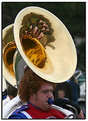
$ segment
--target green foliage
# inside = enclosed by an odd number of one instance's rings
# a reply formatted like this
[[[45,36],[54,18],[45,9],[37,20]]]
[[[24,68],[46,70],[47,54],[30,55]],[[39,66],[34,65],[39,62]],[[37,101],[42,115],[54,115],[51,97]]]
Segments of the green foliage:
[[[56,15],[66,26],[69,30],[71,34],[73,37],[76,36],[80,36],[84,37],[85,35],[85,25],[86,17],[85,19],[86,13],[86,3],[84,2],[2,2],[3,17],[2,15],[3,27],[4,27],[9,24],[14,22],[14,20],[19,11],[24,8],[30,6],[37,6],[42,7],[50,11]]]

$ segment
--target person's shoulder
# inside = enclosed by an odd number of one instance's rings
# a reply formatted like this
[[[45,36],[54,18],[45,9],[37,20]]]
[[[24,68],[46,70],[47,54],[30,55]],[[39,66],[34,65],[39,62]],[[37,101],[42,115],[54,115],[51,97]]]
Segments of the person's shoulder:
[[[14,111],[9,117],[9,119],[27,119],[27,117],[23,112],[24,110],[29,109],[29,106],[28,105],[24,105]]]
[[[27,119],[27,117],[23,114],[19,112],[19,113],[15,114],[13,113],[10,117],[9,115],[9,119]]]
[[[28,119],[28,118],[24,113],[20,112],[18,113],[13,113],[10,117],[9,115],[9,119]]]

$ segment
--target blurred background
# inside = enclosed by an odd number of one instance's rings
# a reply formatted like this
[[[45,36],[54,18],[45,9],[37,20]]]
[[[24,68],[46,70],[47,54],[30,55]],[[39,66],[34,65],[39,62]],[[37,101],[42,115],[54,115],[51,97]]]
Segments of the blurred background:
[[[86,2],[2,2],[2,29],[8,25],[14,23],[15,18],[19,11],[24,8],[30,6],[36,6],[44,8],[48,10],[58,17],[65,25],[69,31],[72,36],[73,39],[76,46],[77,52],[77,57],[78,61],[76,71],[74,75],[77,83],[79,84],[80,91],[80,95],[78,99],[78,103],[85,113],[86,111],[86,85],[85,87],[86,81]]]

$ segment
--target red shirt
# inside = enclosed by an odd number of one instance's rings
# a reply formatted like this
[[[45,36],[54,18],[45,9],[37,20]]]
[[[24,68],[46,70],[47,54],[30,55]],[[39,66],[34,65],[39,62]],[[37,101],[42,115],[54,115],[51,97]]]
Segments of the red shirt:
[[[24,110],[33,118],[31,119],[64,119],[66,115],[64,114],[63,114],[57,110],[52,108],[48,111],[43,111],[30,104],[29,105],[29,109]]]

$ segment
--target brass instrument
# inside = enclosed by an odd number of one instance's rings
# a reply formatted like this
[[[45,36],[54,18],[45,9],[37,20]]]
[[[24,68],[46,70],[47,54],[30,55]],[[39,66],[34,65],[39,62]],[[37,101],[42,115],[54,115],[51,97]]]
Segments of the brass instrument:
[[[51,82],[58,83],[63,82],[67,80],[72,76],[75,71],[77,62],[77,58],[76,49],[72,38],[70,34],[62,22],[54,15],[48,11],[42,8],[38,7],[26,7],[17,14],[14,24],[14,38],[19,52],[24,60],[31,69],[38,75],[46,80]]]
[[[14,73],[13,68],[13,60],[14,54],[16,50],[16,46],[13,35],[13,24],[12,24],[8,26],[4,29],[3,28],[2,35],[3,35],[2,42],[2,47],[3,51],[2,55],[3,63],[3,75],[4,77],[11,85],[16,86],[16,82]]]

